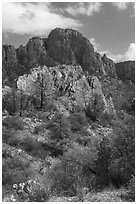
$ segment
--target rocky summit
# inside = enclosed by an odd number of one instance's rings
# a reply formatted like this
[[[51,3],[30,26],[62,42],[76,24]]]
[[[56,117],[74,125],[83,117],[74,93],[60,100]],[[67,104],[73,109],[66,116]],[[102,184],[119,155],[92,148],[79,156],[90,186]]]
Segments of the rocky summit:
[[[84,71],[88,71],[90,74],[101,75],[109,75],[114,77],[116,76],[115,67],[113,61],[107,58],[105,54],[103,57],[98,53],[94,52],[94,48],[90,41],[84,37],[78,31],[70,29],[65,29],[57,28],[52,30],[47,38],[34,37],[30,39],[26,46],[19,46],[19,48],[15,49],[14,46],[8,45],[3,45],[3,64],[6,66],[7,63],[17,63],[26,67],[29,69],[39,64],[40,65],[53,66],[61,64],[72,65],[80,65]]]

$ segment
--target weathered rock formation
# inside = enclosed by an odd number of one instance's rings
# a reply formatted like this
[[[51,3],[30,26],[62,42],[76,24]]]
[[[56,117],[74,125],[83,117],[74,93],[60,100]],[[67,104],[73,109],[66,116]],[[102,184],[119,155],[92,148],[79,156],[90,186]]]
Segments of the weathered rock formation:
[[[135,61],[123,61],[125,62],[116,63],[115,66],[116,71],[117,75],[120,79],[124,81],[127,80],[131,80],[134,84],[135,80]]]
[[[13,45],[3,45],[2,48],[2,62],[5,63],[17,63],[16,49],[15,48]]]
[[[96,111],[96,117],[98,118],[104,113],[110,114],[110,112],[113,116],[114,112],[113,110],[112,112],[113,101],[112,104],[107,101],[102,91],[102,87],[100,82],[97,76],[90,76],[92,75],[85,76],[81,67],[82,66],[76,65],[57,65],[59,66],[49,67],[43,66],[43,70],[46,75],[45,81],[46,85],[49,89],[50,90],[46,89],[50,94],[54,95],[55,92],[55,104],[56,108],[60,113],[65,115],[69,115],[69,112],[73,112],[73,114],[78,107],[82,110],[88,111],[89,108],[91,112],[90,114],[92,115],[92,109]]]
[[[28,42],[26,46],[22,46],[22,44],[17,50],[17,55],[19,63],[25,66],[32,67],[38,65],[36,64],[41,64],[41,63],[46,57],[46,51],[44,43],[44,40],[39,37],[35,37],[31,38]]]
[[[94,48],[90,41],[77,31],[72,29],[65,29],[57,28],[52,30],[47,38],[34,37],[30,39],[26,46],[21,46],[16,49],[12,46],[3,46],[3,64],[8,62],[13,63],[18,63],[28,68],[29,69],[39,64],[39,65],[54,66],[61,64],[74,65],[80,65],[84,71],[88,71],[90,74],[99,75],[108,75],[114,77],[116,76],[115,70],[115,66],[112,60],[108,59],[104,54],[103,58],[99,53],[94,52]]]

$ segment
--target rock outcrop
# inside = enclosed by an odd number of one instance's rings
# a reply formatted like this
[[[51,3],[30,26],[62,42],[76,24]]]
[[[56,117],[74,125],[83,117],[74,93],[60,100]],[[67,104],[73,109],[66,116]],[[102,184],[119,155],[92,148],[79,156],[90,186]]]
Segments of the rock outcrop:
[[[135,61],[123,61],[125,62],[116,63],[115,66],[116,71],[117,75],[120,79],[124,81],[127,80],[131,80],[134,84],[135,82]]]
[[[29,69],[37,65],[55,66],[60,64],[73,65],[80,65],[84,71],[88,71],[90,75],[91,74],[99,76],[97,75],[108,75],[114,77],[116,76],[115,70],[115,66],[112,60],[109,59],[105,56],[101,57],[99,53],[94,52],[94,48],[90,41],[84,37],[82,34],[75,30],[71,29],[65,29],[57,28],[52,30],[47,38],[34,37],[30,39],[26,46],[21,46],[16,49],[12,46],[3,46],[3,62],[4,64],[8,62],[13,63],[17,62],[22,65]]]
[[[90,41],[84,37],[78,31],[70,29],[63,29],[57,28],[53,30],[52,30],[47,39],[47,55],[51,57],[55,60],[61,64],[74,64],[72,65],[79,64],[84,69],[82,70],[86,70],[91,74],[97,74],[95,75],[103,74],[107,74],[113,76],[115,76],[115,66],[112,60],[108,59],[105,55],[102,59],[100,54],[95,52],[94,53],[94,48]]]
[[[114,62],[112,60],[108,58],[107,57],[105,53],[102,58],[101,57],[103,64],[103,66],[105,71],[108,75],[116,77],[115,66]]]
[[[23,65],[18,63],[18,59],[15,47],[12,45],[3,45],[2,48],[2,75],[3,85],[5,85],[12,86],[17,78],[18,76],[22,75],[28,71]]]
[[[40,64],[45,60],[46,56],[46,51],[44,43],[45,43],[43,39],[39,37],[34,37],[32,38],[28,41],[28,42],[26,46],[20,46],[17,50],[17,51],[19,62],[20,63],[26,66],[31,67],[36,66],[34,65]]]
[[[16,49],[15,48],[13,45],[3,45],[2,48],[2,62],[5,63],[17,63]]]
[[[56,92],[57,96],[56,94],[57,99],[55,102],[56,109],[62,114],[67,116],[71,112],[75,112],[78,106],[81,110],[85,110],[88,111],[88,108],[92,109],[96,109],[96,118],[100,118],[101,115],[105,113],[114,115],[114,109],[112,112],[112,109],[113,101],[111,105],[108,101],[107,101],[102,91],[102,87],[100,82],[97,76],[93,76],[89,75],[88,76],[84,75],[81,66],[77,65],[57,65],[59,66],[49,67],[49,68],[45,66],[43,68],[45,74],[46,72],[46,76],[48,75],[50,80],[45,81],[46,84],[47,82],[47,87],[50,86],[50,91],[53,89],[52,94]],[[53,85],[49,85],[49,83],[51,84]]]
[[[26,66],[28,62],[28,58],[27,47],[26,46],[20,45],[18,49],[16,50],[17,54],[17,56],[19,63],[25,66]]]

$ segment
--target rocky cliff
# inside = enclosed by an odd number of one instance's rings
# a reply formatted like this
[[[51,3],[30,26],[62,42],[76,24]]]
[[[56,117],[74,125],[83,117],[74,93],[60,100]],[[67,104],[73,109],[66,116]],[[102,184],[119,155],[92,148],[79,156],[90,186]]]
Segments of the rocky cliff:
[[[34,37],[30,39],[26,46],[21,46],[15,50],[14,46],[9,45],[3,46],[3,63],[4,65],[9,62],[12,63],[17,63],[26,67],[29,69],[39,64],[39,65],[54,66],[61,64],[72,65],[81,65],[82,69],[89,72],[90,74],[99,75],[107,75],[115,77],[116,75],[115,70],[115,66],[112,60],[108,59],[105,54],[103,57],[98,53],[94,52],[94,48],[92,44],[81,34],[77,30],[67,29],[55,28],[57,29],[52,30],[47,38]]]
[[[116,71],[117,75],[120,79],[124,81],[127,80],[131,80],[134,84],[135,82],[135,61],[123,61],[125,62],[116,63],[115,66]]]
[[[16,49],[15,48],[13,45],[3,45],[2,48],[2,62],[5,63],[17,63]]]

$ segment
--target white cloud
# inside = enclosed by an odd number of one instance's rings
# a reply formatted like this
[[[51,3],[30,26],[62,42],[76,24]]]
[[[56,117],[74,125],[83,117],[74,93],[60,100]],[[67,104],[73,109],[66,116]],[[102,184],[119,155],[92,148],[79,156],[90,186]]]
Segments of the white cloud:
[[[95,38],[90,38],[89,40],[92,45],[94,46],[94,50],[97,51],[99,50],[99,45],[96,41]]]
[[[126,53],[125,54],[125,58],[128,60],[135,60],[135,43],[131,43]]]
[[[120,62],[130,60],[135,60],[135,43],[131,43],[128,48],[126,52],[122,54],[113,54],[107,50],[101,51],[100,50],[100,54],[102,54],[103,56],[104,52],[107,56],[107,57],[111,59],[115,62]]]
[[[130,2],[112,2],[112,4],[120,10],[124,10],[127,9]]]
[[[130,60],[135,60],[135,43],[131,43],[128,48],[126,52],[122,54],[114,54],[107,50],[101,50],[99,43],[96,42],[95,38],[91,38],[89,39],[91,43],[94,47],[94,49],[95,51],[100,53],[102,55],[106,54],[108,58],[112,59],[114,62],[120,62]]]
[[[71,15],[76,16],[81,15],[85,15],[90,16],[94,14],[95,13],[99,12],[101,8],[102,4],[98,2],[91,2],[93,3],[89,2],[81,2],[77,3],[72,5],[73,6],[69,6],[64,10]]]
[[[79,21],[72,18],[68,18],[60,14],[55,12],[50,3],[18,3],[4,2],[2,8],[2,23],[3,33],[8,32],[22,34],[28,34],[37,35],[37,34],[41,35],[46,34],[51,30],[57,27],[66,28],[75,28],[81,26],[81,25]]]

